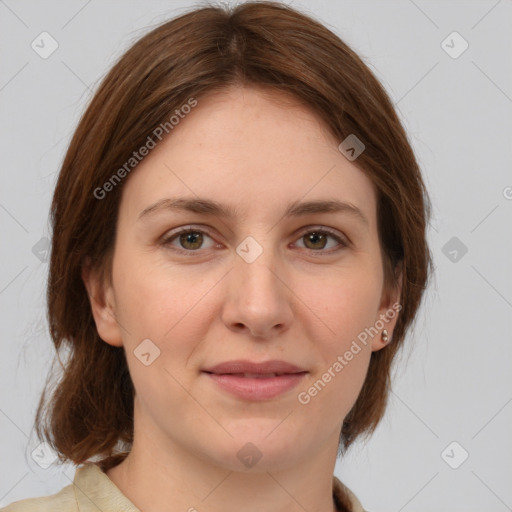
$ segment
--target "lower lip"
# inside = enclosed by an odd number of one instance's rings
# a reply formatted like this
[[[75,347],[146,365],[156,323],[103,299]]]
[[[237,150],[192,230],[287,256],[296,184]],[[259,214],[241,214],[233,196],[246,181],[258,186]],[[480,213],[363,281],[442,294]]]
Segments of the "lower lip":
[[[261,378],[247,378],[230,374],[216,374],[203,372],[209,377],[220,387],[233,395],[243,399],[256,401],[270,399],[294,388],[303,379],[307,372],[291,374],[284,374],[280,376]]]

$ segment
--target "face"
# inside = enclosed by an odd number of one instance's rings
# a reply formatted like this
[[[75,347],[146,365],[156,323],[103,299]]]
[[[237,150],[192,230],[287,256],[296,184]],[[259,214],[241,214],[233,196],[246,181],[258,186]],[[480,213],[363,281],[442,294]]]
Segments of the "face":
[[[111,285],[99,282],[93,274],[84,273],[100,338],[111,345],[124,346],[135,391],[135,419],[165,445],[189,452],[204,460],[232,470],[244,470],[244,456],[263,454],[254,467],[261,471],[289,467],[327,448],[335,453],[343,420],[356,400],[365,378],[371,354],[384,346],[380,335],[383,323],[390,334],[395,322],[386,315],[398,297],[384,290],[383,266],[377,230],[376,194],[367,176],[337,150],[338,143],[310,110],[253,88],[234,88],[200,99],[196,108],[132,172],[124,186],[118,220]],[[250,363],[280,362],[277,366],[217,365],[236,361]]]

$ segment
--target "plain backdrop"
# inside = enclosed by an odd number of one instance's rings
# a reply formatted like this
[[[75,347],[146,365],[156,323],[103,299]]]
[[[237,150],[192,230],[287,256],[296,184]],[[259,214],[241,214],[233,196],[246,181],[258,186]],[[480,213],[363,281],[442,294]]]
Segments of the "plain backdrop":
[[[375,512],[479,511],[500,512],[512,509],[512,374],[511,370],[512,342],[512,80],[512,0],[448,1],[407,0],[381,1],[302,0],[290,3],[325,23],[360,54],[391,94],[420,162],[434,207],[429,236],[436,271],[415,327],[397,364],[387,415],[370,441],[357,444],[336,466],[336,473],[358,496],[367,510]],[[45,289],[49,230],[48,210],[59,166],[79,118],[104,74],[123,51],[151,28],[196,4],[190,1],[0,0],[0,224],[1,228],[0,303],[1,326],[0,391],[0,506],[27,497],[53,494],[72,481],[74,466],[41,468],[30,454],[39,447],[33,429],[34,413],[54,352],[45,326]],[[46,52],[59,45],[46,59],[32,47],[44,37]]]

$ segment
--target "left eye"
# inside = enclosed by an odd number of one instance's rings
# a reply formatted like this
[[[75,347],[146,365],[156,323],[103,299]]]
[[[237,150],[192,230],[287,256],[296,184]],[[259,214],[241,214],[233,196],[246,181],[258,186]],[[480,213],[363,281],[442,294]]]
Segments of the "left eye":
[[[304,240],[306,248],[313,250],[315,250],[336,247],[336,244],[327,247],[329,238],[343,247],[347,245],[341,238],[334,234],[324,230],[313,230],[315,231],[310,231],[302,235],[298,240]]]
[[[212,248],[216,245],[211,237],[204,231],[200,229],[194,229],[186,228],[176,233],[172,234],[163,240],[163,245],[170,246],[181,252],[194,252],[201,248],[206,249]],[[338,245],[342,248],[348,245],[341,237],[324,229],[316,229],[303,233],[298,240],[304,240],[302,248],[308,249],[315,252],[325,252],[321,249],[330,249]],[[205,237],[210,239],[212,242],[209,247],[202,247]],[[329,246],[329,239],[335,243]],[[179,243],[179,247],[174,244],[175,241]]]

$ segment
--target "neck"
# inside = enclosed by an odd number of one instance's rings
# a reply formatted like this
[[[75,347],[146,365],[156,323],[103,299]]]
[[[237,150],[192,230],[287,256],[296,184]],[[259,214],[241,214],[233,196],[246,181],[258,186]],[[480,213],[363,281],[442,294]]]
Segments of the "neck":
[[[194,453],[160,434],[152,425],[137,425],[136,419],[134,442],[131,452],[123,462],[107,471],[107,475],[120,490],[136,507],[145,512],[155,512],[163,510],[170,512],[196,512],[204,510],[211,512],[305,512],[336,512],[332,494],[333,473],[336,460],[337,436],[318,451],[318,447],[299,461],[294,460],[293,464],[278,467],[267,460],[266,465],[260,464],[246,471],[235,471],[215,460],[208,459],[204,454]]]

